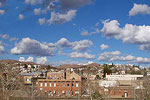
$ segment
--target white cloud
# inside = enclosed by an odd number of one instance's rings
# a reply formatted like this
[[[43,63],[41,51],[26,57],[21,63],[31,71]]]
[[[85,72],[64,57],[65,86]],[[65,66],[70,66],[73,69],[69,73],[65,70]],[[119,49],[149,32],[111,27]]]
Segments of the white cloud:
[[[129,15],[132,16],[134,16],[138,14],[150,14],[150,7],[148,5],[144,4],[137,4],[135,2],[133,8],[129,11]]]
[[[24,19],[24,15],[23,14],[19,14],[18,17],[19,20],[23,20]]]
[[[0,37],[3,39],[8,39],[9,37],[9,35],[7,34],[0,34]]]
[[[38,21],[40,25],[42,25],[46,23],[46,19],[44,18],[39,18]]]
[[[109,38],[112,37],[116,39],[120,39],[125,43],[129,43],[136,44],[141,46],[140,48],[144,49],[144,47],[148,44],[150,44],[150,26],[142,25],[144,26],[138,26],[130,24],[124,24],[126,25],[122,28],[119,27],[120,24],[119,23],[117,20],[114,20],[110,21],[106,21],[105,20],[104,25],[101,31],[104,34],[102,35]]]
[[[105,49],[109,48],[109,46],[104,44],[100,45],[101,50],[105,50]]]
[[[54,45],[51,43],[41,43],[38,41],[33,39],[27,38],[23,38],[18,44],[17,43],[15,47],[11,49],[11,53],[14,54],[18,55],[21,54],[28,55],[43,56],[53,56],[56,49]]]
[[[46,64],[47,60],[47,57],[41,57],[37,58],[37,61],[35,61],[39,64]]]
[[[145,64],[150,64],[150,58],[136,57],[132,55],[121,55],[120,51],[113,51],[111,52],[105,52],[101,54],[100,55],[98,59],[100,61],[108,61],[106,62],[115,61],[122,61],[130,63],[134,63]]]
[[[58,40],[56,44],[59,46],[64,47],[70,47],[71,46],[71,42],[69,41],[65,38],[60,38],[62,39]]]
[[[47,63],[54,66],[62,65],[67,64],[71,64],[84,65],[90,63],[88,62],[92,62],[87,60],[85,61],[77,61],[67,60],[61,61],[63,60],[55,62],[48,61]]]
[[[41,4],[42,2],[42,0],[25,0],[25,3],[28,4],[32,5]]]
[[[5,14],[5,10],[1,10],[0,8],[0,15],[4,15]]]
[[[89,59],[94,59],[95,57],[95,55],[88,54],[87,52],[85,53],[73,52],[67,55],[72,58],[76,58]]]
[[[40,15],[41,13],[41,8],[35,8],[34,11],[35,16],[36,15]]]
[[[34,60],[34,58],[29,56],[26,60],[26,62],[33,62]]]
[[[91,34],[87,31],[89,30],[83,30],[81,33],[82,36],[87,36]]]
[[[13,38],[10,38],[11,43],[13,41],[17,41],[19,39],[15,37],[11,37]]]
[[[56,50],[59,49],[61,50],[66,47],[67,48],[72,48],[72,50],[77,51],[84,51],[88,50],[89,47],[93,45],[93,42],[89,40],[83,40],[72,42],[68,41],[66,38],[62,38],[55,43],[42,43],[36,40],[28,38],[24,38],[17,44],[16,44],[14,48],[12,48],[10,52],[11,52],[11,54],[21,55],[20,54],[24,55],[28,55],[43,56],[52,56],[54,55]]]
[[[52,12],[51,13],[51,17],[48,21],[49,24],[62,24],[72,20],[76,15],[77,10],[69,10],[67,13],[63,14]]]
[[[19,61],[21,62],[25,62],[25,58],[23,57],[19,57]]]
[[[82,41],[78,41],[72,42],[72,49],[78,51],[83,51],[88,50],[86,49],[93,45],[93,42],[89,40],[80,40]]]
[[[34,60],[34,58],[29,56],[26,60],[25,57],[19,57],[19,61],[22,62],[33,62]]]
[[[66,38],[62,38],[55,44],[61,47],[71,47],[73,50],[78,51],[84,51],[88,49],[92,44],[93,46],[93,42],[89,40],[84,40],[72,42],[68,41]]]

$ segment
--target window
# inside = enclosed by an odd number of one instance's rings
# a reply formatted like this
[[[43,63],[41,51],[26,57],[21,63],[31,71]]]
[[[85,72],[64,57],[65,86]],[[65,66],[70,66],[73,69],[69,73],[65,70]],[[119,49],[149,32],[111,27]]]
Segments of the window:
[[[43,83],[40,83],[40,87],[44,86],[43,85]]]
[[[65,92],[63,89],[62,93],[64,94]]]
[[[74,85],[75,84],[72,84],[72,88]]]
[[[69,87],[69,84],[66,85]]]
[[[80,84],[76,83],[76,87],[80,86],[78,85]]]
[[[124,97],[128,97],[128,93],[126,92],[124,92]]]
[[[65,87],[65,84],[63,82],[62,86]]]
[[[44,88],[40,88],[40,91],[44,90],[42,89]]]
[[[70,91],[66,91],[66,96],[70,96]]]
[[[56,92],[54,89],[53,93],[55,94]]]
[[[56,87],[56,83],[54,83],[54,87]]]
[[[50,88],[51,87],[51,83],[49,83]]]
[[[45,83],[45,87],[47,87],[47,83]]]
[[[26,79],[27,81],[31,81],[31,79]]]

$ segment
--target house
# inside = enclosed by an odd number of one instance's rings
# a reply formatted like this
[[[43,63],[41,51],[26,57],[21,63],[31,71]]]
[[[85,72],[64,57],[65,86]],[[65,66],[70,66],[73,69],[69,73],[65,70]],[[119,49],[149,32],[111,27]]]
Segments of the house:
[[[33,79],[38,78],[46,78],[46,72],[44,71],[42,72],[38,72],[24,73],[20,73],[20,77],[21,76],[23,80],[25,85],[31,85],[32,83],[32,79],[35,78]]]

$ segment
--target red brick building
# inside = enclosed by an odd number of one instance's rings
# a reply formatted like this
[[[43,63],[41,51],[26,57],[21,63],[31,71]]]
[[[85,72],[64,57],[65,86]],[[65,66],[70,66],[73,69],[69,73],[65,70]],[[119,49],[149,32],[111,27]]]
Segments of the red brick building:
[[[80,95],[81,97],[81,76],[80,76],[74,72],[71,72],[70,69],[67,69],[63,74],[63,76],[61,72],[59,73],[61,74],[57,73],[53,73],[53,71],[50,75],[50,72],[48,76],[53,77],[51,76],[56,77],[58,78],[52,78],[52,79],[48,77],[45,79],[37,79],[37,91],[41,93],[42,94],[49,96],[56,97],[67,97],[76,96]],[[59,75],[60,77],[60,78],[58,77]]]
[[[108,98],[115,99],[120,99],[125,98],[126,99],[130,99],[134,97],[134,87],[130,86],[120,86],[118,87],[110,87],[106,88],[102,87],[101,86],[100,93],[105,95],[107,99]]]
[[[38,79],[37,89],[39,93],[40,92],[42,94],[44,94],[50,96],[64,97],[68,96],[66,97],[74,96],[78,96],[79,93],[81,96],[81,81],[79,80],[73,80],[75,79],[71,80],[59,80],[43,79]]]

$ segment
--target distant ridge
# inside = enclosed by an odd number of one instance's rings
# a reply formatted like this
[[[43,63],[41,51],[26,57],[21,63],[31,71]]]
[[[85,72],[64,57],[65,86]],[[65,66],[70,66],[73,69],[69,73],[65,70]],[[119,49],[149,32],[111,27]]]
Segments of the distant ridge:
[[[97,67],[101,64],[94,63],[90,63],[92,64],[83,65],[85,64],[81,65],[75,64],[66,64],[58,66],[56,66],[56,68],[61,69],[71,68],[75,68],[88,67],[92,67],[93,66]]]

